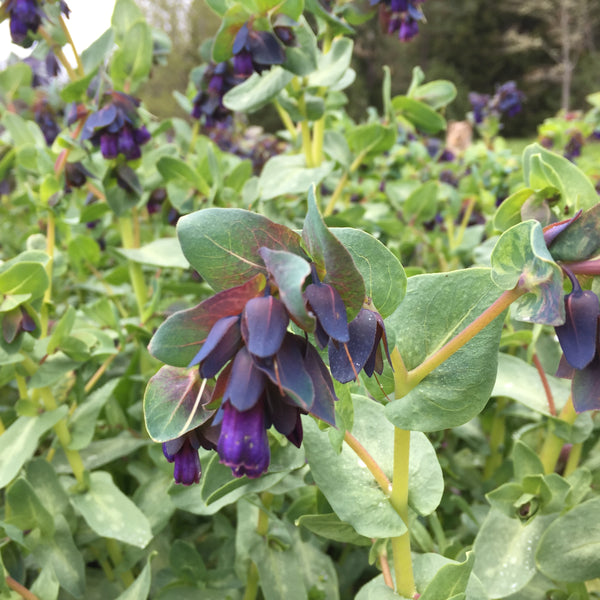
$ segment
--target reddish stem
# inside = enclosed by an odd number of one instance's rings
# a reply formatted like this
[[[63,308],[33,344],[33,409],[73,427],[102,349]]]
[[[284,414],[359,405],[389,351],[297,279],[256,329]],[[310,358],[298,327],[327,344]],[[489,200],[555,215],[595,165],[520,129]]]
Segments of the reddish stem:
[[[535,366],[538,371],[541,380],[543,385],[547,400],[549,411],[552,416],[556,416],[556,409],[555,404],[550,386],[545,372],[537,355],[534,353],[532,358]]]

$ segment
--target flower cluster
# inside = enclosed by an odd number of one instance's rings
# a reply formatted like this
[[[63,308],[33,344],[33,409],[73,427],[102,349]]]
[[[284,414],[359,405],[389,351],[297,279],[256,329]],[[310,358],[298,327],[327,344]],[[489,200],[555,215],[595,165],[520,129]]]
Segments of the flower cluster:
[[[105,95],[103,105],[99,110],[88,117],[82,132],[82,140],[89,139],[93,145],[100,148],[105,159],[112,159],[121,154],[128,160],[134,160],[141,157],[141,150],[140,146],[148,142],[151,136],[145,126],[140,123],[140,118],[138,114],[139,100],[125,93],[113,91]]]
[[[312,329],[298,321],[282,296],[274,279],[270,277],[265,286],[256,286],[252,282],[220,292],[197,306],[195,315],[210,314],[206,336],[188,367],[196,367],[203,381],[217,379],[205,404],[219,407],[209,421],[178,438],[163,444],[163,451],[168,460],[175,463],[175,480],[189,485],[199,479],[201,470],[197,452],[198,448],[216,449],[222,463],[231,468],[234,476],[255,478],[267,471],[270,461],[270,449],[267,431],[271,426],[299,448],[303,438],[301,415],[309,413],[334,426],[335,421],[334,404],[336,397],[331,376],[343,383],[355,380],[362,369],[369,376],[383,370],[382,344],[389,359],[383,318],[370,305],[364,306],[349,324],[344,302],[334,286],[319,279],[316,268],[312,264],[312,278],[303,291],[304,306],[313,323]],[[331,373],[306,335],[297,335],[289,330],[290,320],[311,333],[320,348],[328,348]]]
[[[206,126],[211,127],[226,121],[232,112],[223,105],[223,96],[240,82],[235,76],[229,62],[223,62],[209,65],[205,71],[200,85],[201,87],[193,101],[192,117],[196,119],[200,119],[204,116]]]
[[[503,114],[511,118],[521,111],[524,98],[524,94],[518,89],[514,81],[509,81],[497,87],[495,95],[483,94],[472,92],[469,95],[469,99],[472,109],[473,121],[478,125],[482,123],[486,117],[491,116],[499,117]]]
[[[425,19],[420,6],[425,0],[370,0],[371,6],[380,5],[379,17],[382,30],[388,34],[397,34],[400,41],[406,42],[411,40],[419,33],[419,28],[418,23]]]
[[[274,65],[282,64],[285,59],[285,52],[277,36],[270,32],[254,30],[248,23],[244,23],[235,37],[233,45],[233,64],[235,75],[242,80],[247,78],[255,72],[260,74]]]
[[[11,38],[14,43],[24,47],[29,47],[33,42],[30,35],[37,33],[38,29],[45,14],[42,8],[43,3],[38,0],[6,0],[3,7],[7,14],[10,20],[10,28]],[[68,17],[70,11],[65,1],[60,0],[60,10]]]

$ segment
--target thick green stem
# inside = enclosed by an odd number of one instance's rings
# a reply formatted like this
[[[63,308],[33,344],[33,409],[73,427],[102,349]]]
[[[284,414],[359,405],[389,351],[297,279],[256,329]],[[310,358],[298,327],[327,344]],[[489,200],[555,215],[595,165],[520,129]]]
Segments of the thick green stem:
[[[106,547],[111,560],[114,566],[118,568],[123,560],[123,555],[118,542],[112,538],[106,538]],[[128,587],[136,580],[130,570],[121,572],[120,577],[125,586]]]
[[[547,436],[540,452],[540,458],[546,474],[553,473],[554,471],[562,449],[566,441],[559,437],[551,430]],[[573,424],[577,416],[570,396],[558,418],[569,424]]]
[[[581,457],[583,445],[581,442],[572,445],[567,462],[563,474],[564,477],[567,477],[573,473],[577,468]]]
[[[408,380],[411,386],[414,387],[441,364],[461,348],[507,309],[511,303],[527,292],[524,288],[515,287],[511,290],[505,291],[495,302],[464,329],[441,348],[428,357],[425,361],[409,372],[408,376]]]
[[[128,267],[130,278],[136,299],[140,319],[142,319],[147,296],[147,290],[141,265],[132,261],[128,261]],[[134,226],[132,217],[119,217],[119,225],[122,239],[123,247],[127,249],[135,248]]]
[[[416,590],[414,581],[410,543],[410,535],[408,529],[408,500],[409,466],[410,432],[395,427],[394,438],[394,460],[391,501],[392,505],[405,523],[407,530],[403,535],[392,538],[393,562],[396,581],[396,589],[397,593],[407,598],[413,598]]]
[[[406,525],[407,530],[403,535],[392,538],[393,560],[397,593],[407,598],[412,598],[416,590],[414,581],[410,543],[408,512],[409,471],[410,432],[396,427],[394,433],[393,475],[392,480],[391,503]],[[410,389],[407,385],[407,371],[399,351],[395,347],[391,356],[394,369],[395,395],[396,400],[404,396]]]

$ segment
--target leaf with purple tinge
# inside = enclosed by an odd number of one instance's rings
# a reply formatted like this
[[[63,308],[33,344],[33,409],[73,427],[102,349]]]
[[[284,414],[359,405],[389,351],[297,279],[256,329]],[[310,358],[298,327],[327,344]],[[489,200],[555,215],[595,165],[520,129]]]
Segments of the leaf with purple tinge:
[[[315,320],[306,310],[302,293],[302,289],[306,278],[310,272],[310,264],[302,257],[287,251],[273,250],[266,248],[260,248],[259,253],[264,261],[269,273],[279,289],[279,296],[287,309],[293,321],[305,331],[313,331],[315,326]]]
[[[287,227],[277,224],[262,216],[242,209],[209,208],[186,215],[178,221],[177,232],[183,253],[191,265],[216,292],[242,284],[258,273],[268,274],[259,252],[260,247],[288,251],[301,256],[305,256],[299,235]]]
[[[144,397],[144,414],[146,427],[151,438],[156,442],[164,442],[176,438],[206,422],[215,412],[205,408],[211,397],[213,386],[199,379],[197,371],[177,368],[169,366],[164,366],[149,380]]]
[[[589,410],[600,410],[600,355],[596,354],[591,363],[587,365],[584,369],[575,371],[572,382],[572,398],[574,407],[577,413]]]
[[[201,346],[205,341],[213,325],[221,318],[241,314],[248,300],[261,294],[264,289],[266,281],[262,274],[258,274],[242,285],[218,293],[202,302],[195,307],[175,313],[162,323],[151,340],[149,346],[149,351],[154,357],[163,362],[178,367],[187,367],[197,354]]]
[[[542,228],[539,222],[530,220],[515,225],[502,234],[492,252],[491,257],[492,271],[491,276],[494,283],[502,289],[509,290],[518,284],[529,291],[514,303],[513,314],[516,319],[531,322],[553,325],[560,325],[564,323],[563,280],[562,271],[553,259],[545,244]]]
[[[288,333],[285,338],[277,355],[272,359],[257,361],[257,365],[269,378],[273,384],[281,389],[298,406],[310,412],[314,401],[314,389],[311,377],[305,368],[303,358],[304,338]]]
[[[262,358],[273,356],[279,349],[286,333],[289,318],[283,303],[272,296],[264,296],[251,299],[247,303],[242,314],[241,329],[248,350],[252,355]]]
[[[259,399],[263,393],[266,381],[264,373],[256,367],[251,355],[245,347],[242,347],[234,359],[231,371],[223,398],[223,402],[229,400],[232,405],[239,411],[245,411],[251,409]]]
[[[302,235],[308,250],[317,267],[318,272],[324,283],[328,283],[334,286],[339,293],[345,305],[349,321],[353,319],[360,309],[365,299],[365,287],[363,279],[347,249],[327,228],[317,207],[314,186],[311,186],[308,195],[308,209],[304,224]]]
[[[346,344],[348,353],[352,359],[351,365],[344,345],[330,342],[328,351],[330,367],[333,377],[341,383],[347,383],[356,379],[356,375],[361,371],[371,355],[376,337],[378,322],[375,314],[368,310],[362,310],[349,325],[350,341]]]
[[[566,319],[564,324],[555,328],[563,352],[568,363],[577,369],[584,369],[592,360],[596,352],[598,317],[600,313],[600,306],[598,298],[592,291],[577,289],[565,297],[565,305]]]
[[[583,215],[558,234],[550,247],[550,251],[555,260],[572,261],[585,260],[595,255],[600,249],[600,202],[594,206],[582,214]]]

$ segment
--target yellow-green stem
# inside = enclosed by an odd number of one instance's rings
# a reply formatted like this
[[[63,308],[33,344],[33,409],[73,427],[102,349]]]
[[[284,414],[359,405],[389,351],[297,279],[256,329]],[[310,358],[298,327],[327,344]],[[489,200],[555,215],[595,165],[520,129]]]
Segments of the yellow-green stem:
[[[86,384],[84,388],[85,393],[88,394],[102,376],[121,350],[121,346],[119,346],[116,353],[109,356],[102,364],[92,376]]]
[[[53,52],[56,57],[61,63],[64,67],[69,77],[73,81],[79,79],[78,75],[73,69],[63,52],[61,48],[52,38],[49,34],[43,27],[39,27],[37,33],[39,33],[44,40],[48,43],[48,45]]]
[[[79,484],[85,485],[85,468],[81,456],[78,451],[70,449],[71,437],[65,418],[62,418],[53,428],[64,451],[76,479]],[[40,396],[45,409],[49,411],[57,410],[57,404],[53,394],[50,388],[45,387],[40,389]]]
[[[68,43],[71,47],[77,64],[77,73],[80,77],[84,77],[85,73],[83,65],[80,58],[69,30],[66,24],[62,15],[60,17],[60,22],[61,28],[65,35]]]
[[[469,221],[476,201],[476,197],[472,197],[467,200],[467,205],[464,212],[456,237],[453,244],[453,248],[459,247],[463,240],[465,231],[467,227]]]
[[[292,141],[296,141],[298,135],[294,124],[291,118],[287,112],[280,104],[276,99],[274,103],[276,109],[280,117],[282,122],[286,129],[289,133],[291,137]]]
[[[392,538],[393,562],[396,581],[396,590],[398,594],[407,598],[413,598],[416,590],[414,581],[410,543],[410,535],[408,529],[408,499],[410,432],[396,427],[394,433],[394,460],[392,484],[391,504],[405,523],[407,530],[403,535]]]
[[[559,437],[550,429],[540,452],[540,458],[546,474],[554,472],[561,451],[565,443],[563,439]],[[569,424],[573,424],[577,416],[570,396],[558,417],[558,418]]]
[[[49,259],[46,268],[49,283],[44,295],[43,304],[41,312],[41,336],[46,337],[48,333],[49,305],[52,303],[52,287],[53,265],[56,229],[55,216],[52,210],[49,210],[47,222],[46,241],[46,251],[49,256]]]
[[[192,132],[189,145],[186,154],[184,155],[184,159],[188,153],[192,152],[195,146],[197,138],[199,134],[200,123],[199,120],[195,120],[192,128]]]
[[[325,128],[325,115],[314,123],[313,130],[313,148],[312,146],[313,162],[314,166],[320,166],[323,160],[323,148]]]
[[[109,556],[114,566],[118,568],[121,563],[122,563],[123,557],[121,549],[117,541],[111,538],[106,538],[106,545]],[[129,569],[120,574],[121,579],[127,588],[133,583],[135,579]]]
[[[486,460],[483,475],[484,480],[489,479],[501,464],[503,460],[502,448],[504,443],[505,433],[505,422],[504,409],[507,403],[507,399],[502,397],[497,400],[496,407],[494,414],[490,435],[490,453]]]
[[[390,500],[393,507],[405,523],[407,530],[404,534],[398,537],[392,538],[393,560],[397,593],[408,598],[412,598],[415,592],[415,588],[411,555],[408,510],[409,468],[410,432],[396,427],[394,431],[394,441],[393,474]],[[395,386],[394,395],[396,400],[405,396],[411,388],[407,370],[399,350],[395,347],[391,354],[392,364],[394,371],[394,382]]]
[[[577,468],[581,457],[583,444],[581,443],[577,443],[572,446],[563,474],[564,477],[567,477],[573,473]]]
[[[141,265],[130,260],[128,260],[128,267],[130,278],[136,299],[139,315],[142,319],[147,296],[147,292],[143,272]],[[135,243],[133,219],[128,216],[123,217],[119,217],[119,226],[122,239],[123,247],[127,249],[136,248]]]
[[[308,120],[304,119],[306,120],[301,121],[302,145],[307,168],[311,168],[314,166],[313,161],[312,149],[310,128]]]
[[[510,305],[510,304],[528,291],[523,288],[516,287],[511,290],[505,291],[495,302],[464,329],[441,348],[428,357],[425,361],[409,372],[408,377],[409,382],[413,388],[430,373],[467,343],[476,335],[505,311]]]
[[[326,217],[330,216],[333,212],[336,203],[340,196],[347,181],[349,173],[346,171],[339,180],[337,185],[323,213],[323,216]]]
[[[362,461],[370,472],[384,493],[389,496],[391,492],[391,483],[381,468],[377,463],[362,445],[350,432],[346,431],[344,435],[344,440],[348,445]]]

